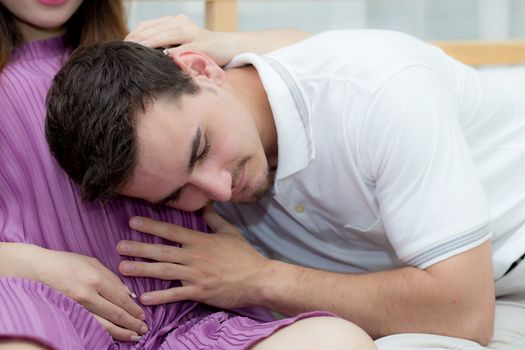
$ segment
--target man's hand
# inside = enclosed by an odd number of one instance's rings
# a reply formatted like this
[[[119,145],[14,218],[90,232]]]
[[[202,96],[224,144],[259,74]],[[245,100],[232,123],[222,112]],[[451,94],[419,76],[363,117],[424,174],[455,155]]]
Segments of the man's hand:
[[[89,310],[114,339],[125,341],[140,341],[140,336],[146,333],[148,329],[144,321],[146,316],[140,306],[135,303],[130,295],[130,291],[115,274],[94,258],[73,253],[42,249],[37,268],[37,280],[66,295],[79,303]]]
[[[156,244],[149,244],[131,241],[120,241],[116,250],[123,255],[150,259],[157,262],[123,261],[120,266],[121,273],[130,276],[152,277],[167,280],[181,280],[183,286],[142,294],[141,299],[142,303],[150,305],[191,299],[224,308],[242,307],[255,304],[258,297],[257,275],[267,266],[268,260],[254,250],[235,227],[224,220],[211,209],[207,209],[204,217],[215,234],[209,234],[191,230],[176,225],[136,216],[130,220],[130,225],[133,229],[160,237],[173,242],[179,243],[181,247]]]

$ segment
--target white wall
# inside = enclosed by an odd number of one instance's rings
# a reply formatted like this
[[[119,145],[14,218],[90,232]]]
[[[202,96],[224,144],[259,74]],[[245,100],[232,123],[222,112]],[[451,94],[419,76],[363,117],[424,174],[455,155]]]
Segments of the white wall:
[[[525,38],[525,0],[238,0],[239,22],[239,30],[253,30],[276,27],[293,27],[315,32],[339,28],[378,28],[404,31],[425,40],[444,39],[490,39]],[[141,20],[156,18],[167,15],[185,14],[201,25],[204,23],[204,0],[128,0],[129,25],[131,29]]]

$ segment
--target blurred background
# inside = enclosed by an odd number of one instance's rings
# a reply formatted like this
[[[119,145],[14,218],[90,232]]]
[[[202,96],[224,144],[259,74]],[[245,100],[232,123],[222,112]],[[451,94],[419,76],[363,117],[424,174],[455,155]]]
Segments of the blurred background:
[[[345,28],[372,28],[398,30],[411,34],[424,40],[499,40],[525,37],[525,0],[237,0],[236,6],[237,16],[237,30],[246,31],[268,28],[285,27],[297,28],[313,32]],[[157,18],[168,15],[185,14],[202,26],[205,22],[205,0],[127,0],[130,30],[141,20]]]

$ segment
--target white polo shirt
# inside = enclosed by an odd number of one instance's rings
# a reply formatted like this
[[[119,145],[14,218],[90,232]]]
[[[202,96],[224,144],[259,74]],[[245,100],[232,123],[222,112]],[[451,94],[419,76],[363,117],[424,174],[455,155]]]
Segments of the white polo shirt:
[[[503,106],[509,96],[486,97],[486,88],[476,71],[448,57],[438,49],[409,36],[396,32],[359,30],[326,32],[263,57],[247,53],[236,57],[229,67],[251,64],[257,69],[269,99],[278,132],[278,165],[273,186],[262,200],[253,205],[217,204],[218,211],[242,230],[249,240],[271,257],[315,268],[345,272],[364,272],[384,270],[408,265],[424,268],[479,245],[492,236],[491,221],[500,219],[490,212],[481,179],[485,174],[490,184],[496,187],[508,178],[498,179],[488,174],[493,166],[521,171],[521,177],[512,183],[521,194],[504,193],[511,196],[517,219],[497,235],[507,239],[523,228],[525,217],[524,154],[525,142],[516,140],[517,154],[500,165],[490,149],[503,134],[493,125],[509,108]],[[525,114],[521,111],[504,119],[522,125],[521,140],[525,140]],[[497,194],[492,198],[501,218],[510,206],[500,208],[499,203],[508,201]],[[502,276],[514,256],[508,256],[496,274]],[[478,159],[483,169],[479,169],[473,161]],[[488,155],[493,160],[483,164]],[[504,127],[507,131],[516,125]]]

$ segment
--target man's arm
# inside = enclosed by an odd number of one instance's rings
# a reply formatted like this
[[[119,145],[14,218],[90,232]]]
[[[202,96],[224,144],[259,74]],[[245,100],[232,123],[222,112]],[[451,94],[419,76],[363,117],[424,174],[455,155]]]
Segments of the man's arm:
[[[220,307],[229,308],[251,305],[263,305],[287,315],[293,315],[310,310],[324,310],[331,311],[357,324],[375,338],[398,333],[431,333],[470,339],[485,345],[491,340],[494,312],[494,293],[490,247],[490,242],[436,264],[425,270],[409,267],[388,271],[358,275],[337,273],[316,270],[266,259],[256,252],[242,237],[235,227],[229,224],[212,211],[205,214],[208,224],[217,232],[212,235],[189,230],[175,225],[143,218],[131,221],[134,229],[180,243],[181,247],[160,246],[128,241],[119,243],[118,251],[124,255],[148,258],[166,263],[123,262],[120,267],[123,274],[130,275],[183,280],[183,287],[143,294],[140,299],[146,304],[156,304],[188,299],[196,300]]]
[[[293,314],[309,310],[320,309],[331,311],[358,324],[374,338],[400,333],[430,333],[469,339],[484,345],[489,343],[492,336],[494,312],[494,288],[493,286],[490,241],[482,245],[438,263],[425,270],[412,267],[408,267],[387,271],[357,275],[320,271],[274,261],[269,261],[269,267],[264,270],[265,276],[259,279],[261,293],[260,297],[264,305],[287,314]]]

